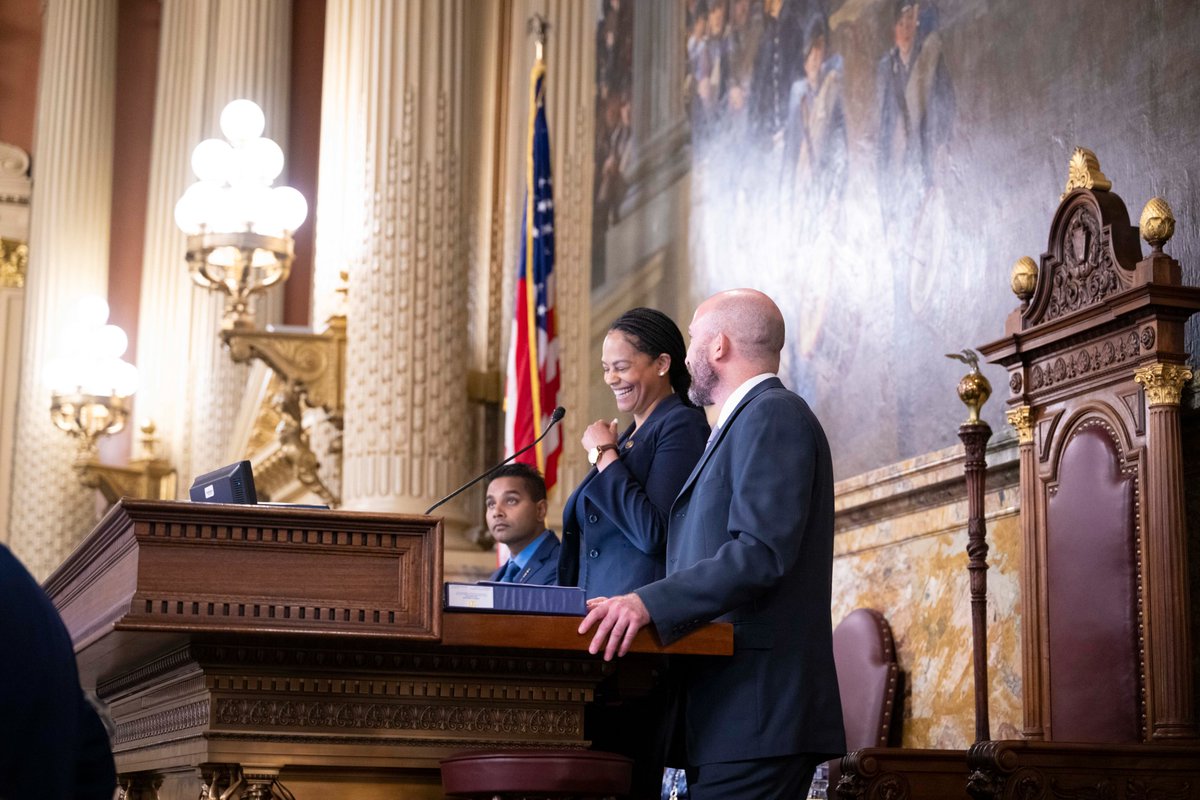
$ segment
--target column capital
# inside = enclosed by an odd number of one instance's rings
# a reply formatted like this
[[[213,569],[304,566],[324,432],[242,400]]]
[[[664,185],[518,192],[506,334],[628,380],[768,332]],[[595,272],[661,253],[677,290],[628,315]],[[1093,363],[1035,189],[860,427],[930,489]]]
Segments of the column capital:
[[[1006,411],[1006,417],[1008,424],[1014,428],[1018,435],[1018,441],[1020,445],[1031,444],[1033,440],[1033,422],[1031,405],[1023,405]]]
[[[1134,371],[1134,380],[1145,388],[1148,406],[1172,405],[1176,406],[1180,405],[1182,387],[1193,377],[1192,370],[1183,365],[1156,362]]]

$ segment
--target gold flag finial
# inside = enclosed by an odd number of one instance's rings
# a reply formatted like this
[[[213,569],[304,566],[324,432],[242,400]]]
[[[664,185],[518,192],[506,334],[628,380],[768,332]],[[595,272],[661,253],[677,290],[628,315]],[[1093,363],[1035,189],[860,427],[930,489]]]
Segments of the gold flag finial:
[[[1173,235],[1175,228],[1175,220],[1172,209],[1164,198],[1155,196],[1147,203],[1142,212],[1139,223],[1139,227],[1142,238],[1153,248],[1155,253],[1161,253],[1164,245]]]
[[[540,14],[535,13],[529,19],[527,23],[527,32],[535,37],[535,56],[537,61],[543,61],[544,50],[550,25],[546,17]]]
[[[1076,147],[1070,159],[1066,186],[1060,200],[1064,199],[1073,190],[1082,188],[1108,191],[1113,185],[1102,172],[1097,158],[1094,152],[1084,147]]]
[[[970,372],[961,379],[956,390],[961,400],[968,408],[969,416],[964,424],[975,425],[981,422],[979,412],[990,396],[992,391],[990,383],[984,375],[980,372],[978,362],[978,355],[970,349],[965,349],[960,353],[950,353],[945,356],[962,362],[970,367]]]

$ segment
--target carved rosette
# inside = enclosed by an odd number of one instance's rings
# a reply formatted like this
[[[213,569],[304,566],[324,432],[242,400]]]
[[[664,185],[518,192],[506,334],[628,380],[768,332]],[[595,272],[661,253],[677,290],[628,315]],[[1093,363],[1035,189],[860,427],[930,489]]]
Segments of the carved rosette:
[[[1183,365],[1169,364],[1157,362],[1134,372],[1134,380],[1144,387],[1149,407],[1169,405],[1176,406],[1180,404],[1182,388],[1193,376],[1192,370]]]
[[[1154,346],[1155,336],[1152,328],[1148,327],[1140,333],[1136,330],[1127,330],[1087,344],[1074,350],[1040,360],[1031,366],[1029,374],[1029,391],[1035,391],[1061,386],[1138,358]]]

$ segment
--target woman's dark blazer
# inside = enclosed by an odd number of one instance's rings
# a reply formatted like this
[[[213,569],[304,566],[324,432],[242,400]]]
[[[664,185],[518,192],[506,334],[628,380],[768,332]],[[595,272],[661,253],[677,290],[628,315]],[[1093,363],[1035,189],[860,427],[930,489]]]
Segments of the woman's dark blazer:
[[[601,472],[593,468],[569,497],[564,508],[562,547],[559,560],[558,585],[581,586],[589,598],[627,593],[666,575],[664,558],[668,515],[672,502],[704,451],[710,430],[702,410],[687,405],[674,393],[660,401],[637,432],[631,425],[619,438],[619,459]]]

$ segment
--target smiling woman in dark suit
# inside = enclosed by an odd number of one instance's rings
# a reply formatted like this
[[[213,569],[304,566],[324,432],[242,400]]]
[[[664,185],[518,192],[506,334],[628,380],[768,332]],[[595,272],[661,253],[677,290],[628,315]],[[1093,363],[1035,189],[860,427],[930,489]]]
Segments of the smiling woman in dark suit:
[[[650,308],[634,308],[613,322],[603,344],[601,364],[605,382],[613,390],[618,410],[633,415],[634,423],[618,435],[617,422],[595,421],[584,431],[582,442],[594,467],[570,496],[564,508],[562,548],[559,565],[559,585],[583,587],[588,598],[624,594],[664,576],[667,517],[672,502],[704,450],[709,430],[704,414],[686,398],[691,379],[685,364],[686,348],[678,326],[664,313]]]
[[[662,311],[635,307],[614,321],[604,341],[601,364],[605,383],[612,389],[618,410],[633,416],[633,424],[619,435],[616,420],[594,422],[584,431],[582,442],[594,467],[566,501],[558,579],[559,585],[584,587],[587,598],[609,597],[633,591],[664,576],[668,512],[676,496],[702,454],[710,431],[703,413],[686,398],[691,381],[685,362],[686,348],[678,326]],[[609,684],[601,684],[585,718],[585,733],[596,748],[618,752],[635,759],[633,798],[658,798],[667,732],[661,729],[668,702],[666,685],[658,685],[645,697],[622,696],[617,704],[608,704]]]

